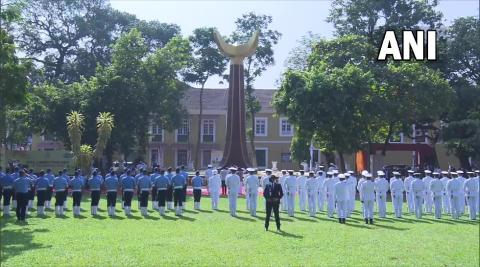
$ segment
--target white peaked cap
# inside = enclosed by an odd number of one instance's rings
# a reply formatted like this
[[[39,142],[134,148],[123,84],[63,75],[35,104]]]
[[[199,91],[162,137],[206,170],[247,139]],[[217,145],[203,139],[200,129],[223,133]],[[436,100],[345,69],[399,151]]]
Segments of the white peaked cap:
[[[340,174],[339,173],[338,178],[345,178],[345,175],[344,174]]]
[[[236,171],[237,171],[237,168],[233,167],[230,167],[229,170]]]
[[[367,172],[364,176],[366,177],[370,177],[371,179],[372,175],[371,174]]]
[[[386,174],[382,171],[377,171],[377,175],[384,175]]]
[[[424,173],[431,174],[429,173],[433,173],[429,170],[425,170]]]
[[[347,172],[348,173],[344,173],[345,178],[346,177],[350,177],[351,175],[351,174]]]
[[[349,170],[351,171],[347,171],[347,173],[352,174],[354,174],[354,171]]]
[[[214,174],[218,174],[218,171],[217,170],[213,170],[212,173]]]
[[[208,164],[207,167],[210,168],[212,167],[212,164]]]
[[[362,176],[364,176],[369,173],[368,172],[367,170],[363,170],[361,173]]]
[[[333,172],[329,171],[328,170],[327,175],[333,175]]]
[[[265,172],[272,172],[272,170],[270,169],[265,169]]]
[[[249,172],[253,172],[256,170],[253,168],[247,168],[246,170]]]
[[[409,170],[406,172],[410,173],[414,173],[414,171],[413,170]]]
[[[400,175],[400,173],[396,171],[392,172],[393,175]]]
[[[433,172],[433,175],[439,175],[439,173],[437,172]]]
[[[333,170],[334,175],[335,174],[338,174],[339,172],[339,171],[335,169],[336,170]]]
[[[444,174],[448,174],[448,172],[447,171],[443,171],[440,173]]]
[[[457,172],[450,172],[450,174],[455,175],[457,175]]]
[[[460,170],[459,171],[458,169],[457,174],[463,174],[464,172]]]

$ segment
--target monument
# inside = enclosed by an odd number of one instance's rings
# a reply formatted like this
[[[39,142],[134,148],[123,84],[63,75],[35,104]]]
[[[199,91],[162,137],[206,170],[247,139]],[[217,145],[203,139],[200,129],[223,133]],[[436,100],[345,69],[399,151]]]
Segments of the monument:
[[[255,51],[258,45],[259,32],[257,31],[250,39],[247,43],[239,45],[232,45],[227,43],[219,33],[218,31],[215,31],[214,38],[222,54],[230,58],[230,68],[227,111],[227,126],[226,141],[220,166],[236,166],[245,168],[251,165],[248,155],[246,140],[246,122],[245,103],[244,80],[244,69],[243,62],[244,58],[252,55]]]

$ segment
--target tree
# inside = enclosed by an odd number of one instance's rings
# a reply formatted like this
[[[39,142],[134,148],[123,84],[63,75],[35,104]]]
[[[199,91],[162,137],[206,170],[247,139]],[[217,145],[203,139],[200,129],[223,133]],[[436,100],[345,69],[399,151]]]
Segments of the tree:
[[[1,146],[6,143],[7,121],[7,111],[12,107],[23,104],[26,98],[27,90],[29,85],[28,74],[31,70],[31,66],[30,62],[20,60],[16,55],[16,47],[12,37],[9,34],[7,30],[2,27],[0,31],[0,104],[0,159],[5,157],[4,150]],[[16,4],[6,5],[0,3],[0,25],[8,24],[18,19],[19,17],[19,8]]]
[[[272,22],[272,16],[257,14],[250,12],[250,13],[244,14],[235,21],[236,27],[235,31],[232,33],[231,38],[234,42],[245,43],[258,30],[260,34],[258,46],[256,52],[251,56],[245,59],[245,70],[244,68],[245,83],[247,118],[250,118],[251,122],[251,128],[247,130],[247,134],[250,140],[252,165],[256,163],[255,154],[254,134],[255,120],[255,114],[259,112],[261,108],[259,101],[255,98],[253,84],[256,78],[260,76],[268,67],[274,64],[273,51],[273,46],[277,44],[282,34],[275,30],[270,29],[270,25]]]
[[[455,20],[452,26],[447,30],[447,53],[448,63],[446,64],[445,75],[449,80],[456,93],[454,108],[444,120],[442,138],[446,143],[448,147],[460,160],[461,166],[468,169],[472,167],[468,158],[478,162],[480,159],[480,138],[479,136],[480,128],[480,50],[477,39],[480,38],[480,23],[478,19],[473,17],[466,17]]]
[[[308,32],[307,35],[303,36],[297,41],[298,45],[289,52],[289,55],[285,63],[286,68],[294,70],[305,70],[308,66],[308,58],[312,53],[315,46],[321,39],[320,35],[311,33],[313,32]]]
[[[327,22],[332,22],[339,36],[353,34],[367,37],[370,43],[378,47],[385,30],[393,30],[400,31],[404,29],[418,29],[420,26],[425,25],[432,29],[439,27],[441,22],[442,14],[434,9],[439,4],[437,0],[428,1],[406,0],[389,0],[385,1],[373,0],[334,0],[332,4]]]
[[[193,31],[193,35],[188,38],[193,49],[192,61],[189,67],[183,75],[186,82],[188,82],[200,85],[199,110],[197,140],[197,145],[195,149],[194,158],[195,168],[197,169],[201,166],[199,160],[201,137],[201,128],[203,112],[203,93],[205,84],[209,78],[215,75],[222,75],[226,68],[227,58],[222,55],[216,45],[213,36],[215,28],[198,28]]]

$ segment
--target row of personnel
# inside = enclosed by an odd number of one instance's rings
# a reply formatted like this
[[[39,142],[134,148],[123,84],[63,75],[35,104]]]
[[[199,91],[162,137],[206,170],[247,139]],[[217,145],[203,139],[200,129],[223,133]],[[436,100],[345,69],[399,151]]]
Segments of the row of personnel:
[[[374,181],[368,172],[364,172],[359,180],[350,172],[342,174],[335,170],[327,172],[319,171],[316,175],[312,172],[305,176],[303,170],[298,177],[291,171],[283,171],[278,181],[286,195],[281,200],[281,209],[288,212],[289,216],[294,216],[295,204],[295,196],[298,195],[300,210],[309,212],[310,216],[316,216],[317,209],[323,211],[326,205],[328,217],[333,217],[335,210],[339,219],[349,218],[355,207],[355,197],[358,190],[364,216],[367,221],[373,220],[373,207],[376,202],[379,216],[385,218],[387,192],[390,191],[396,217],[401,217],[404,195],[406,193],[408,211],[413,212],[420,218],[423,212],[431,213],[434,208],[436,218],[440,218],[442,211],[449,213],[456,219],[465,212],[465,205],[470,206],[470,219],[476,219],[479,203],[479,183],[478,172],[467,172],[467,178],[463,177],[463,171],[437,173],[426,170],[423,175],[409,171],[409,176],[404,179],[399,173],[394,173],[394,177],[388,182],[383,172],[377,172],[378,177]],[[0,172],[0,183],[3,189],[4,203],[4,213],[9,214],[10,197],[29,206],[33,206],[33,198],[36,190],[38,212],[44,215],[45,207],[49,207],[53,191],[56,191],[56,213],[63,214],[66,204],[66,198],[68,187],[72,190],[74,215],[78,215],[80,211],[81,192],[87,186],[92,192],[92,214],[96,214],[101,188],[106,187],[109,215],[114,214],[117,190],[122,188],[122,203],[128,202],[124,211],[130,215],[130,201],[136,191],[142,214],[146,214],[148,197],[151,191],[153,208],[159,210],[163,215],[166,207],[157,203],[165,201],[170,209],[175,202],[176,214],[181,214],[186,195],[186,184],[188,173],[178,168],[175,173],[156,169],[150,176],[144,169],[134,177],[129,169],[118,178],[115,172],[111,172],[104,178],[95,171],[88,180],[81,176],[78,170],[72,179],[62,170],[56,178],[49,169],[38,177],[33,174],[33,170],[26,172],[17,169],[12,172],[4,174]],[[260,186],[264,188],[271,182],[271,170],[267,170],[265,175],[259,179],[254,169],[247,169],[249,174],[242,179],[235,173],[236,169],[232,168],[224,181],[229,190],[230,209],[232,216],[236,216],[236,200],[243,184],[245,188],[247,207],[252,216],[256,215],[258,192]],[[212,202],[212,208],[217,208],[220,190],[223,181],[217,170],[213,170],[208,178],[208,187]],[[198,172],[192,180],[195,208],[199,208],[202,186],[206,183]],[[22,193],[21,200],[13,192]],[[20,219],[24,218],[20,209]],[[177,200],[173,201],[176,194]]]

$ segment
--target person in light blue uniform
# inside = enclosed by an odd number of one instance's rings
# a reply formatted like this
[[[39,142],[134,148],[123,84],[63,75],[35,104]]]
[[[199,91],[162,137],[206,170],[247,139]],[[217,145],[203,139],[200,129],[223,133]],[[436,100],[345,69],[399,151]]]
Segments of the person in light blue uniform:
[[[131,214],[131,203],[134,191],[135,186],[135,182],[134,177],[131,176],[131,171],[127,169],[126,176],[122,178],[121,182],[123,194],[123,198],[125,202],[124,205],[124,209],[126,216],[130,216]]]
[[[182,200],[182,206],[181,204],[182,211],[186,205],[187,188],[188,182],[188,172],[186,172],[185,167],[182,165],[180,169],[180,175],[182,175],[185,179],[185,183],[183,187]]]
[[[158,209],[161,216],[165,215],[166,194],[170,181],[165,175],[165,171],[164,170],[160,170],[160,172],[159,176],[157,176],[155,181],[155,185],[157,189],[157,192]]]
[[[11,176],[14,182],[19,176],[20,178],[19,171],[19,167],[15,167],[13,173],[12,171]],[[12,190],[13,191],[12,196],[12,208],[16,210],[17,204],[16,195],[14,191]]]
[[[80,207],[81,203],[82,191],[84,184],[84,178],[80,175],[80,171],[78,170],[77,170],[73,179],[71,180],[69,184],[72,190],[73,206],[73,215],[76,216],[80,216]]]
[[[152,201],[152,209],[157,210],[158,210],[158,206],[157,193],[156,195],[157,189],[155,182],[156,178],[160,175],[158,167],[155,167],[153,172],[150,177],[152,184],[152,197],[151,195]]]
[[[42,216],[46,215],[45,212],[45,203],[47,195],[47,191],[49,187],[49,180],[47,179],[43,170],[41,170],[39,175],[40,175],[36,180],[35,185],[37,196],[37,214],[38,216]]]
[[[125,202],[124,197],[123,186],[121,189],[121,201],[122,209],[126,208],[125,207]],[[127,176],[126,170],[125,172],[121,173],[121,175],[119,175],[119,180],[121,185],[121,181]]]
[[[0,178],[0,184],[2,185],[3,191],[2,193],[3,197],[3,215],[6,216],[10,216],[10,205],[13,194],[13,185],[14,179],[10,170],[8,168],[4,176]]]
[[[171,184],[171,181],[174,175],[173,170],[172,172],[172,167],[169,167],[167,170],[167,174],[165,175],[169,180],[169,185],[167,188],[166,195],[167,209],[173,209],[173,188]]]
[[[63,173],[64,172],[60,171],[58,176],[54,179],[53,187],[55,191],[55,200],[56,198],[55,207],[56,215],[64,215],[65,206],[64,205],[64,201],[65,201],[68,188],[68,184],[67,180],[63,177]]]
[[[195,173],[195,177],[192,178],[192,182],[194,201],[194,209],[199,210],[200,210],[200,205],[201,197],[202,193],[203,179],[200,175],[200,172],[197,170]]]
[[[53,194],[53,182],[55,178],[55,177],[52,173],[51,169],[47,169],[45,176],[45,177],[49,182],[49,186],[47,187],[45,203],[45,208],[47,209],[51,209],[51,201]]]
[[[141,191],[140,191],[138,186],[138,182],[140,178],[143,174],[144,169],[140,169],[139,172],[134,176],[137,192],[136,190],[137,197],[137,201],[138,209],[140,209],[140,203]]]
[[[119,186],[119,182],[117,176],[116,176],[114,171],[112,170],[109,175],[105,180],[105,184],[107,192],[107,201],[108,215],[111,216],[115,216],[115,207],[117,195],[117,191]]]
[[[35,189],[34,187],[37,177],[34,173],[34,170],[30,168],[27,174],[27,177],[30,181],[30,187],[28,192],[29,196],[28,197],[27,213],[28,215],[28,210],[33,208],[33,204],[35,193]]]
[[[100,197],[101,187],[103,183],[103,181],[102,177],[98,172],[97,170],[94,170],[91,177],[88,181],[87,183],[91,193],[91,215],[97,215],[98,208]]]
[[[21,222],[25,223],[26,217],[26,212],[28,201],[28,191],[31,185],[31,181],[26,176],[26,174],[24,170],[20,170],[19,173],[19,177],[13,181],[13,186],[16,196],[17,202],[16,213],[17,219],[20,223]]]
[[[138,188],[140,192],[140,208],[142,216],[147,216],[148,214],[147,208],[148,206],[148,199],[152,184],[151,179],[152,178],[148,175],[147,170],[144,169],[142,175],[138,180]]]
[[[68,175],[68,171],[65,167],[62,171],[62,174],[61,176],[69,185],[71,177]],[[63,204],[64,210],[68,210],[67,205],[68,190],[68,187],[67,190],[65,192],[65,198]]]
[[[178,217],[182,214],[182,210],[183,190],[185,183],[186,185],[186,180],[184,176],[180,175],[180,170],[178,167],[176,170],[176,175],[172,177],[171,183],[174,190],[174,201],[175,213]]]

